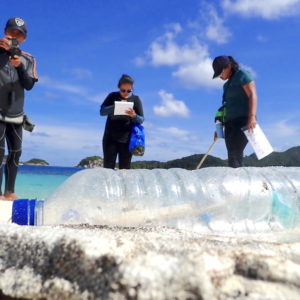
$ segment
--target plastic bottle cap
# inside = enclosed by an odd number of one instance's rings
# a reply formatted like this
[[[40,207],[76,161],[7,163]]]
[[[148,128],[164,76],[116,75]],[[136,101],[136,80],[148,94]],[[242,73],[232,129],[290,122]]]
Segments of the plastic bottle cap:
[[[20,225],[34,225],[35,211],[36,200],[22,199],[18,199],[13,202],[12,213],[12,222],[17,224]]]

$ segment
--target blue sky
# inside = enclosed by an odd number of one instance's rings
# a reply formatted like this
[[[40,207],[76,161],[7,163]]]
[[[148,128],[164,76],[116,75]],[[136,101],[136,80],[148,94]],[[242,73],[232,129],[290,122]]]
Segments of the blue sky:
[[[147,149],[143,159],[168,160],[206,151],[212,141],[214,126],[214,115],[221,102],[223,83],[219,80],[211,80],[212,75],[211,62],[215,56],[225,54],[234,56],[245,68],[249,68],[254,73],[258,94],[258,120],[274,148],[281,151],[300,144],[299,80],[300,0],[263,1],[229,0],[212,1],[190,0],[129,0],[99,1],[19,0],[15,6],[10,1],[2,0],[1,23],[3,28],[8,17],[21,16],[27,21],[29,36],[21,48],[37,58],[37,69],[40,80],[33,90],[26,94],[26,112],[36,124],[35,133],[24,133],[24,146],[22,160],[38,157],[46,160],[55,165],[71,166],[77,164],[82,158],[92,155],[102,155],[101,141],[106,118],[99,116],[99,106],[109,92],[115,91],[117,82],[122,73],[127,73],[135,78],[135,93],[141,97],[144,106]],[[225,158],[226,152],[224,142],[220,141],[211,154]],[[253,153],[249,145],[245,153]]]

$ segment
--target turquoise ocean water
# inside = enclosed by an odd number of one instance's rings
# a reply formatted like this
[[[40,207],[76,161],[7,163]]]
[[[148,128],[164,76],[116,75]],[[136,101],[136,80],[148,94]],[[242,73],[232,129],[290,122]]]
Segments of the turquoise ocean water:
[[[60,185],[70,176],[75,173],[81,170],[77,168],[59,167],[29,166],[20,166],[17,178],[16,185],[16,192],[19,198],[29,198],[33,199],[37,198],[42,200],[46,198]]]

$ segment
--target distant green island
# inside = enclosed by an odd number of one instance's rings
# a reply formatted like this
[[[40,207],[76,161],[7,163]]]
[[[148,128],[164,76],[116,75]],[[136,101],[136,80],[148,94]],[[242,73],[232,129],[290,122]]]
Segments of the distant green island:
[[[89,156],[91,157],[87,157],[83,159],[82,159],[76,167],[79,168],[90,168],[103,167],[103,159],[101,157],[97,156]]]
[[[260,167],[275,166],[296,167],[300,167],[300,145],[289,149],[283,152],[274,152],[265,158],[261,160],[257,159],[255,154],[250,154],[252,155],[244,157],[244,165],[248,167]],[[186,169],[191,170],[195,169],[202,158],[204,154],[197,154],[189,156],[164,162],[156,161],[136,161],[131,164],[132,169],[148,169],[161,168],[165,169],[174,168],[182,168]],[[82,160],[77,166],[83,168],[103,167],[103,159],[98,156],[91,156],[93,157],[88,157]],[[220,167],[227,166],[227,160],[216,157],[209,155],[203,165],[203,167]]]
[[[20,163],[24,165],[29,165],[44,166],[49,166],[49,163],[42,159],[33,158],[28,161]]]

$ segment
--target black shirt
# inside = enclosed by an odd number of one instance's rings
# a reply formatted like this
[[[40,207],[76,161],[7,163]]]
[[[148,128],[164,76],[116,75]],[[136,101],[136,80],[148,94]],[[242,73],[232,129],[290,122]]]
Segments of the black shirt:
[[[114,101],[120,101],[125,100],[129,102],[134,102],[133,108],[136,114],[142,117],[144,117],[142,104],[140,98],[137,96],[132,94],[131,96],[126,99],[121,97],[120,92],[113,92],[108,95],[104,101],[101,106],[101,110],[108,107],[112,106],[112,113],[109,113],[107,118],[104,135],[104,138],[108,138],[114,141],[125,143],[129,142],[131,132],[134,121],[130,116],[118,115],[117,116],[113,115]]]

